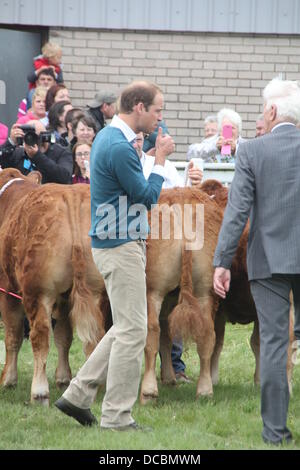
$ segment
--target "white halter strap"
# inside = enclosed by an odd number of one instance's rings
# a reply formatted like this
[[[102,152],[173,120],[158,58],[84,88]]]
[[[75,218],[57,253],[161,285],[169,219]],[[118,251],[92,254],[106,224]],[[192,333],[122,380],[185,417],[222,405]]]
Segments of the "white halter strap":
[[[15,178],[11,180],[10,180],[5,184],[4,185],[1,189],[0,192],[0,198],[2,195],[10,185],[16,181],[23,181],[23,179],[21,178]]]

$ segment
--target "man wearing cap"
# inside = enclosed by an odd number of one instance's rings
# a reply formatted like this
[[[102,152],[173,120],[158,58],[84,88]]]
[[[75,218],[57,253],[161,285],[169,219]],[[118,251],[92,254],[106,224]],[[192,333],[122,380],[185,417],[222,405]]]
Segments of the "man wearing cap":
[[[114,115],[116,111],[116,107],[115,102],[116,104],[117,96],[112,92],[107,91],[103,90],[97,93],[96,93],[94,98],[88,105],[87,113],[94,119],[96,126],[97,133],[104,128],[106,124],[105,119],[111,119]]]

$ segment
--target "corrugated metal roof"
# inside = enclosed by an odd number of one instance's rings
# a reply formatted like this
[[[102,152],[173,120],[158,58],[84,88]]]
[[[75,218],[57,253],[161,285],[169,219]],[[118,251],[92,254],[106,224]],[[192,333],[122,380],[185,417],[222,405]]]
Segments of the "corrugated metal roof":
[[[253,33],[282,34],[300,34],[300,0],[49,0],[0,0],[0,23],[4,24],[33,25],[58,27],[143,30],[168,31],[207,32]]]

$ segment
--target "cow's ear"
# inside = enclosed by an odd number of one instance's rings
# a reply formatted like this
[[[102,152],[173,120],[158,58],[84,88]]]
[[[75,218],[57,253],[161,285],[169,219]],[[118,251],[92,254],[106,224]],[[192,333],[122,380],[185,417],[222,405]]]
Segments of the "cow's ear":
[[[27,178],[31,181],[38,184],[41,184],[42,178],[42,176],[40,172],[36,171],[33,171],[28,174]]]

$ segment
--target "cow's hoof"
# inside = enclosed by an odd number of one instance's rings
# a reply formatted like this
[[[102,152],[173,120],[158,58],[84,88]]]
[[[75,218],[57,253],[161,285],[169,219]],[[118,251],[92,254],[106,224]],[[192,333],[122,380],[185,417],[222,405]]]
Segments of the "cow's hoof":
[[[196,398],[206,397],[210,398],[213,397],[213,390],[211,386],[202,386],[197,388]]]
[[[197,393],[196,398],[198,399],[202,399],[202,398],[206,399],[210,399],[213,398],[213,392],[204,392],[200,393]]]
[[[17,384],[17,381],[6,381],[4,380],[0,382],[0,384],[2,387],[9,388],[16,388]]]
[[[217,385],[219,382],[219,374],[215,373],[212,373],[212,383],[213,385]]]
[[[155,402],[158,398],[158,394],[146,394],[142,393],[140,397],[140,402],[142,405],[146,405]]]
[[[41,405],[47,407],[49,407],[50,403],[49,398],[49,396],[47,396],[35,395],[31,397],[31,403],[34,404]]]
[[[165,379],[161,379],[163,385],[171,386],[175,386],[177,383],[175,376],[174,378]]]
[[[4,387],[12,387],[12,388],[17,386],[17,375],[15,374],[4,373],[6,374],[2,374],[0,381],[0,385]]]
[[[70,384],[70,380],[66,379],[67,380],[57,380],[56,383],[57,388],[62,391],[66,390],[66,389],[69,385]]]

